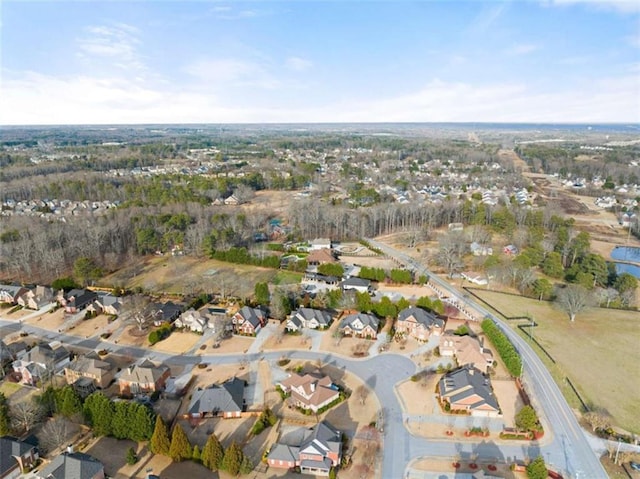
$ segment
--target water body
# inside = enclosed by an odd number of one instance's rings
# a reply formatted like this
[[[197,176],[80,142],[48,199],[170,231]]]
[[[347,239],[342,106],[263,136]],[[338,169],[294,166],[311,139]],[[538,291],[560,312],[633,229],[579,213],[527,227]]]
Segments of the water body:
[[[618,246],[611,252],[611,258],[616,260],[634,262],[640,263],[640,247],[634,247]],[[640,264],[636,265],[623,263],[615,263],[617,274],[628,273],[640,279]]]

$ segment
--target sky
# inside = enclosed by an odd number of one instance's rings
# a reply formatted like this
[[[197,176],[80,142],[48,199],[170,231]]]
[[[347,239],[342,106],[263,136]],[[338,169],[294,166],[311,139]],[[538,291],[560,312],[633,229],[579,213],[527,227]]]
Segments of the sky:
[[[626,123],[640,123],[640,0],[408,1],[205,1],[33,1],[5,0],[0,3],[0,125],[181,123],[417,122]]]

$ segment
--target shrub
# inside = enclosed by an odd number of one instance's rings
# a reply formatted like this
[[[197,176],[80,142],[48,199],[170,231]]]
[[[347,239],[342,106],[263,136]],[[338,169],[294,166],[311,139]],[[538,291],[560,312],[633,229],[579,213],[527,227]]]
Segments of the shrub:
[[[481,324],[482,329],[492,343],[496,348],[500,356],[504,362],[507,369],[512,376],[516,377],[520,376],[522,368],[522,363],[520,357],[511,343],[494,322],[490,319],[484,319]]]
[[[165,339],[170,335],[172,330],[170,325],[163,325],[158,329],[150,333],[148,339],[150,344],[153,345]]]
[[[131,465],[135,464],[138,460],[137,454],[133,448],[134,447],[130,447],[127,451],[126,456],[126,463],[130,465]]]

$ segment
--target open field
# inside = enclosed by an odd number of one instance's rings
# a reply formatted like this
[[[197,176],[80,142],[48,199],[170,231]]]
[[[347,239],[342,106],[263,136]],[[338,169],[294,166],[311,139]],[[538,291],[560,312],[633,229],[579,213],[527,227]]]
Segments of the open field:
[[[19,391],[22,387],[20,384],[7,381],[3,381],[0,385],[0,393],[4,394],[6,398],[8,398],[15,393]]]
[[[637,345],[640,334],[640,315],[634,311],[625,311],[596,308],[578,315],[574,323],[570,322],[564,313],[554,308],[551,303],[489,291],[475,290],[476,294],[507,316],[521,316],[530,314],[538,325],[533,331],[534,336],[558,363],[553,364],[539,351],[571,405],[577,408],[579,403],[564,382],[565,375],[571,379],[587,404],[606,409],[612,416],[617,424],[633,432],[640,432],[640,380],[640,368],[628,366],[637,355]],[[516,329],[516,322],[510,321],[510,325]]]
[[[193,332],[181,331],[174,331],[170,336],[151,347],[151,349],[170,353],[183,354],[190,350],[201,338],[201,336]]]
[[[57,331],[62,325],[65,321],[64,309],[61,308],[51,313],[45,313],[41,315],[35,316],[26,320],[25,319],[25,323],[34,325],[41,328],[48,329],[53,331]]]
[[[68,333],[83,337],[89,337],[97,335],[104,331],[114,331],[117,327],[118,323],[114,322],[108,323],[109,315],[99,315],[97,317],[81,321],[75,326],[69,328]]]

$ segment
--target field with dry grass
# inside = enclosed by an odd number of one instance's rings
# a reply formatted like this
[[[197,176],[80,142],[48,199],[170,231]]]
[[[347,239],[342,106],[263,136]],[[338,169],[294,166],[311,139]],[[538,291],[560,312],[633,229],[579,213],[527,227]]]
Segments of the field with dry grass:
[[[555,366],[535,347],[545,361],[572,406],[577,407],[579,402],[564,383],[564,376],[569,377],[587,403],[608,411],[619,426],[636,433],[640,432],[640,369],[636,365],[638,339],[640,335],[640,316],[639,312],[595,308],[579,314],[574,323],[570,322],[566,314],[555,308],[552,303],[495,292],[475,290],[476,294],[489,304],[507,316],[531,315],[538,325],[533,331],[533,335],[557,362]],[[517,322],[509,321],[510,325],[516,329]]]

